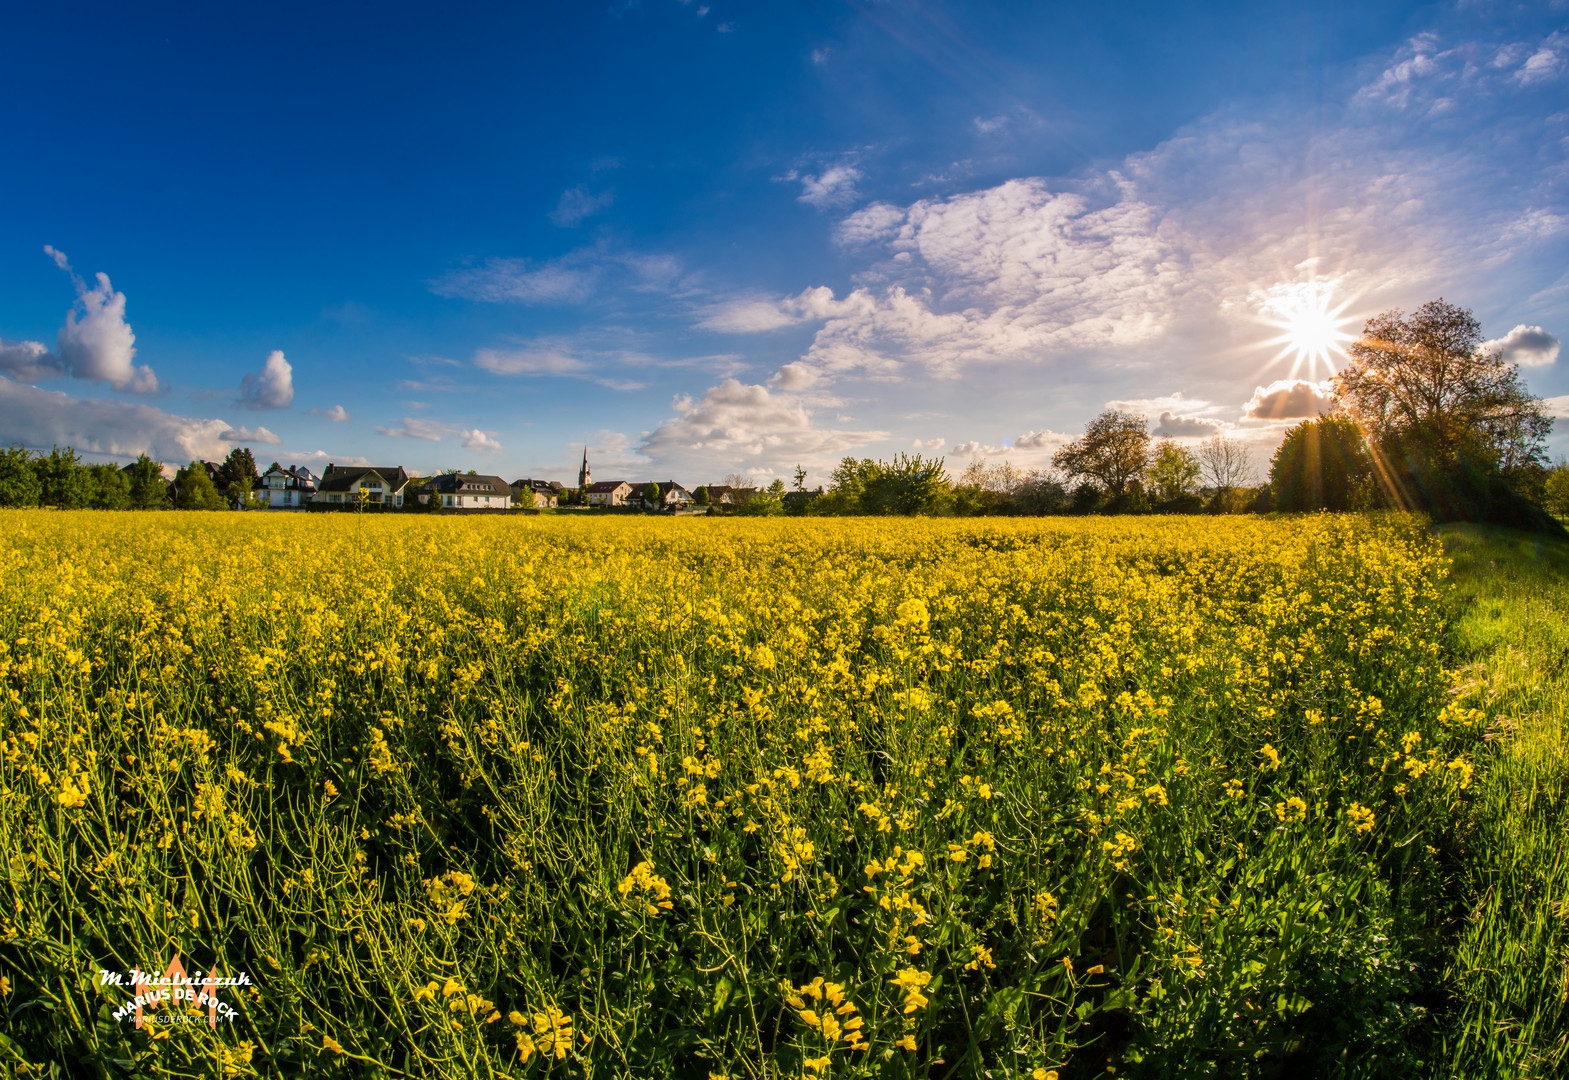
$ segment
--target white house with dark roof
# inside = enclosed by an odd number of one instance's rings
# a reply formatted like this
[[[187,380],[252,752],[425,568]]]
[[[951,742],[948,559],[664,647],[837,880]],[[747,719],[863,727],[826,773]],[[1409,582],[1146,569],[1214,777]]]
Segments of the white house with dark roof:
[[[410,476],[402,467],[339,467],[330,463],[318,483],[314,502],[330,504],[356,504],[362,490],[369,505],[401,507]]]
[[[452,473],[436,477],[425,486],[420,498],[422,503],[429,498],[438,499],[443,509],[466,510],[497,510],[511,508],[513,491],[508,483],[497,476],[468,473]]]
[[[267,509],[301,509],[317,495],[319,478],[304,466],[283,467],[275,462],[257,481],[256,490],[266,501]]]

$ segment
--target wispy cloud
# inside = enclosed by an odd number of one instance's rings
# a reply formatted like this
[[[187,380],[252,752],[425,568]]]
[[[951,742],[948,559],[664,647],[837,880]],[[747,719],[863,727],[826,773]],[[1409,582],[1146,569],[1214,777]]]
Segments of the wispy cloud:
[[[327,409],[311,408],[307,414],[321,417],[335,423],[346,422],[352,418],[352,414],[341,405],[334,405]]]
[[[579,185],[563,192],[556,208],[548,215],[554,224],[563,227],[574,227],[611,206],[615,196],[610,190],[592,194],[585,185]]]

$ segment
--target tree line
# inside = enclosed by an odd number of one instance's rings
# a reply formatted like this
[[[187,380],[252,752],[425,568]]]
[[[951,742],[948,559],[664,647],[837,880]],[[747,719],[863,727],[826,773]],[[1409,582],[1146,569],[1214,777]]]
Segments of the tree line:
[[[165,478],[165,466],[144,453],[128,466],[84,463],[74,449],[55,447],[48,453],[30,451],[18,445],[0,450],[0,507],[49,507],[66,509],[155,510],[165,509],[218,510],[260,505],[254,489],[259,476],[250,449],[234,448],[211,476],[204,462],[194,461],[177,472],[173,482]]]

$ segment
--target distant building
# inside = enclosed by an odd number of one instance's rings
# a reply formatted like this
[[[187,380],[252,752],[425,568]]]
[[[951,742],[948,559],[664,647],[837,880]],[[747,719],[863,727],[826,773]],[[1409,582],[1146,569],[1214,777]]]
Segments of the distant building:
[[[735,494],[736,489],[727,485],[707,485],[707,489],[710,505],[724,509],[733,508],[736,504]]]
[[[580,472],[578,478],[578,489],[584,490],[590,487],[593,483],[591,472],[588,462],[586,449],[585,445]]]
[[[566,492],[565,486],[558,482],[533,479],[517,479],[509,485],[514,503],[521,502],[524,490],[532,491],[534,495],[534,507],[542,509],[556,507]]]
[[[318,491],[319,478],[304,466],[284,468],[276,463],[257,480],[256,491],[264,498],[268,509],[301,509],[314,498]]]
[[[433,478],[424,488],[420,498],[422,503],[431,498],[439,500],[443,508],[462,510],[507,509],[512,505],[512,488],[501,477],[490,475],[451,473]]]
[[[626,504],[627,499],[633,492],[632,485],[625,481],[618,480],[605,482],[592,483],[585,486],[588,504],[596,506],[621,506]]]
[[[656,507],[646,504],[643,497],[649,482],[642,482],[635,484],[627,502],[641,506],[645,509],[682,509],[690,506],[692,502],[691,492],[672,480],[665,481],[652,481],[660,490],[660,505]]]
[[[360,491],[364,491],[369,505],[401,507],[410,478],[404,467],[339,467],[330,463],[320,479],[314,501],[329,504],[352,504],[358,501]]]

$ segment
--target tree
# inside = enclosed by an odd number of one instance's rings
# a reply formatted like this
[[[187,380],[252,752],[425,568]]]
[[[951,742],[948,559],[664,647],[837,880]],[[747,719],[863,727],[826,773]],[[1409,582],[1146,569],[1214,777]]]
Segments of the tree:
[[[805,493],[805,484],[807,477],[807,472],[802,465],[798,464],[795,468],[793,482],[793,490],[798,493]]]
[[[1176,443],[1168,437],[1163,437],[1157,443],[1148,467],[1148,478],[1158,498],[1164,502],[1175,502],[1193,495],[1196,491],[1201,473],[1201,465],[1197,456],[1191,450]]]
[[[811,510],[813,514],[929,515],[952,512],[953,496],[943,458],[928,459],[901,453],[889,462],[844,457],[830,478],[830,490],[826,495],[812,501]]]
[[[1272,459],[1270,487],[1274,509],[1288,511],[1370,509],[1373,493],[1372,463],[1361,431],[1349,417],[1342,415],[1326,415],[1302,422],[1289,429]]]
[[[69,509],[87,508],[92,502],[93,484],[90,475],[78,458],[74,449],[55,446],[49,455],[39,455],[33,459],[32,464],[41,488],[39,502],[41,506]]]
[[[132,508],[130,478],[113,464],[96,464],[85,467],[91,492],[88,505],[96,509],[122,510]]]
[[[1147,466],[1150,438],[1145,417],[1108,409],[1086,425],[1085,435],[1057,451],[1052,458],[1052,465],[1070,478],[1093,481],[1114,497],[1123,494],[1131,480],[1141,477]]]
[[[783,480],[776,478],[768,487],[755,493],[740,510],[741,514],[747,516],[778,516],[784,514],[784,498],[786,490]]]
[[[1025,476],[1013,491],[1013,500],[1018,512],[1032,515],[1055,514],[1061,513],[1068,507],[1070,496],[1067,488],[1058,476],[1050,472],[1035,470]]]
[[[39,504],[42,486],[32,464],[32,454],[20,445],[0,450],[0,507],[31,507]]]
[[[132,508],[146,510],[168,508],[168,486],[163,475],[163,466],[144,453],[133,463],[128,474],[130,503]]]
[[[642,501],[645,508],[651,507],[658,508],[662,505],[662,491],[656,482],[649,482],[642,491]]]
[[[208,474],[203,462],[194,460],[176,475],[176,508],[183,510],[224,510],[224,502]]]
[[[1504,474],[1545,465],[1544,441],[1552,425],[1541,400],[1530,394],[1521,383],[1517,366],[1504,361],[1499,350],[1483,350],[1481,325],[1471,312],[1440,299],[1426,303],[1408,316],[1396,308],[1368,319],[1362,337],[1346,350],[1352,361],[1335,378],[1335,396],[1379,448],[1407,457],[1417,453],[1439,469],[1453,469],[1467,462],[1484,463]]]
[[[537,505],[537,501],[535,491],[531,485],[525,483],[520,490],[516,502],[519,507],[525,509],[534,509]]]
[[[239,506],[255,488],[258,475],[252,452],[248,448],[234,447],[220,464],[214,479],[216,488],[226,494],[230,507]]]
[[[701,485],[693,492],[693,500],[696,505],[703,506],[708,506],[710,503],[710,494],[707,485]]]
[[[1244,484],[1252,472],[1252,463],[1245,444],[1238,440],[1217,434],[1202,441],[1199,445],[1196,455],[1200,463],[1204,480],[1220,494]]]
[[[1544,507],[1551,513],[1562,519],[1569,519],[1569,462],[1561,458],[1547,473],[1544,484]]]

